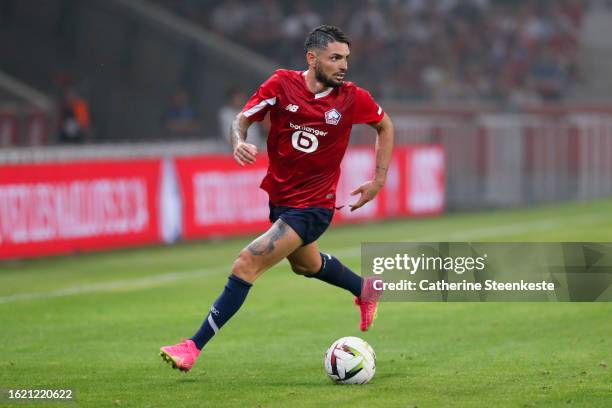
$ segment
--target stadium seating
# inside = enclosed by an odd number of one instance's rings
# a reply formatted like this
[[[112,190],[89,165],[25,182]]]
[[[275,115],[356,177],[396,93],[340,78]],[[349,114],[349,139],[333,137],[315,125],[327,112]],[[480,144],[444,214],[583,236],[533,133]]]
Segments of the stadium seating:
[[[273,59],[280,65],[299,69],[303,67],[303,57],[300,51],[303,38],[308,29],[323,22],[343,27],[352,39],[356,62],[350,76],[382,98],[434,101],[459,101],[487,100],[512,104],[543,100],[559,101],[578,76],[578,41],[584,5],[582,0],[557,1],[449,0],[441,1],[401,0],[354,1],[349,9],[343,1],[281,2],[277,0],[178,2],[166,0],[153,1],[205,27]]]

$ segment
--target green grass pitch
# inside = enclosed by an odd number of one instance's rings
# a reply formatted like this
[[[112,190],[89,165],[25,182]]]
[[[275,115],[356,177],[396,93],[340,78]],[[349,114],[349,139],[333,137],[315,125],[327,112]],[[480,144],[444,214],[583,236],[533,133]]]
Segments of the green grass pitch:
[[[244,306],[207,347],[193,370],[187,375],[171,369],[158,357],[158,348],[193,334],[224,284],[235,255],[248,241],[248,237],[220,242],[201,242],[0,264],[0,388],[39,389],[75,389],[76,402],[37,402],[33,406],[134,407],[605,407],[612,407],[612,304],[599,303],[383,303],[379,309],[379,317],[372,330],[362,335],[358,330],[358,313],[348,292],[292,274],[285,262],[264,274],[251,291]],[[397,221],[339,228],[334,226],[320,241],[321,246],[358,271],[360,241],[612,241],[612,200],[483,213],[447,215],[439,218]],[[377,353],[377,374],[370,384],[363,386],[337,386],[325,376],[322,363],[324,350],[338,337],[356,335],[368,340]]]

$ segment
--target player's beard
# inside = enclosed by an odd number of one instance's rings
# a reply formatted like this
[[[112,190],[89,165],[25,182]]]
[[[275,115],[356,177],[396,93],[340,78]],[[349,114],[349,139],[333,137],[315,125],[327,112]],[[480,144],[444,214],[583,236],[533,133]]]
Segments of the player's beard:
[[[338,87],[342,85],[343,81],[338,81],[334,79],[334,78],[330,76],[326,76],[320,64],[317,63],[315,66],[315,77],[317,81],[323,84],[327,87],[334,87],[332,88]]]

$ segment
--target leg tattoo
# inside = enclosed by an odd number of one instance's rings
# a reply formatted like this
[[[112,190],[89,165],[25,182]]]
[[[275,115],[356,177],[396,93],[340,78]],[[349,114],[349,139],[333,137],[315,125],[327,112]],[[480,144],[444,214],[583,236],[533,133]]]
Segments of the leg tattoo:
[[[266,255],[272,252],[275,248],[275,243],[285,235],[286,235],[288,226],[285,222],[279,219],[275,222],[270,230],[260,237],[251,243],[247,248],[253,255]]]

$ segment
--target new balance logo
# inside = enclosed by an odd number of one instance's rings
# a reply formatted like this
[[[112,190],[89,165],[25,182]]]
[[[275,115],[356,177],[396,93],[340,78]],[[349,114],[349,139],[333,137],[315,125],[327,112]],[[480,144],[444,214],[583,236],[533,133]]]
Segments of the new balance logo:
[[[299,106],[292,104],[288,104],[285,109],[289,111],[294,113],[298,111],[299,107]]]

